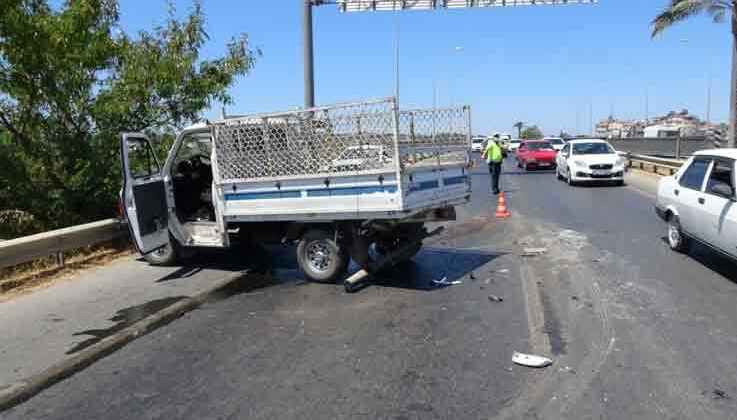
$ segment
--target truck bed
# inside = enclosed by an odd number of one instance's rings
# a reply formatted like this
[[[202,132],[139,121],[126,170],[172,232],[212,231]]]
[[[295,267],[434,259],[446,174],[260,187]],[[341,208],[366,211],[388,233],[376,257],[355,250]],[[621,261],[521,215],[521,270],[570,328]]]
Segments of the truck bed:
[[[223,206],[222,213],[226,222],[277,221],[319,221],[405,218],[426,210],[465,203],[470,199],[471,180],[468,170],[470,147],[470,109],[466,106],[433,110],[398,111],[392,98],[358,103],[342,104],[276,114],[227,118],[215,124],[213,171],[217,193]]]

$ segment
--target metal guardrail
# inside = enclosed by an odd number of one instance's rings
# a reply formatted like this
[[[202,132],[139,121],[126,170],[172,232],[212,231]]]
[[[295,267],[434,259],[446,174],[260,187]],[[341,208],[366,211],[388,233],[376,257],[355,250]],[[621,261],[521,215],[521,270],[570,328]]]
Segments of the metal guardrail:
[[[627,166],[630,168],[636,168],[662,175],[674,175],[681,167],[685,162],[685,160],[663,158],[645,155],[641,155],[629,153],[620,153],[627,161]]]
[[[44,257],[56,255],[58,264],[63,265],[63,252],[107,242],[128,235],[127,227],[116,219],[109,219],[81,225],[65,228],[0,242],[0,269],[20,264]]]

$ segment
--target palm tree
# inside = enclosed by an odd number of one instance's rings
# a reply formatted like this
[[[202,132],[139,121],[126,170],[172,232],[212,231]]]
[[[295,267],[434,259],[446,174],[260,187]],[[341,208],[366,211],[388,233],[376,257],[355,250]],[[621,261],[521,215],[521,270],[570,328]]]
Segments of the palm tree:
[[[732,38],[732,70],[730,100],[730,117],[728,141],[728,147],[735,147],[735,135],[737,131],[737,11],[737,0],[670,0],[670,4],[652,21],[652,36],[656,37],[668,28],[678,22],[686,20],[693,16],[704,12],[709,14],[716,23],[724,21],[727,15],[730,15]]]
[[[524,126],[524,122],[520,121],[518,121],[512,126],[517,129],[518,133],[518,134],[517,138],[521,138],[521,133],[522,129]]]

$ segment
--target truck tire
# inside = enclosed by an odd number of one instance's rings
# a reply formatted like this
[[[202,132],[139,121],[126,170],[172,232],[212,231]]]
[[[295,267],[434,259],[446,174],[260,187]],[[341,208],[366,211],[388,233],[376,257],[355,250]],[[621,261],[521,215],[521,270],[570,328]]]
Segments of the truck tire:
[[[177,262],[180,251],[175,239],[169,233],[169,240],[166,245],[158,249],[143,255],[144,259],[150,264],[156,266],[172,266]]]
[[[302,236],[297,249],[297,256],[298,264],[308,280],[321,283],[335,283],[340,280],[346,275],[347,270],[350,259],[347,253],[335,241],[335,235],[325,230],[317,229],[310,229]]]

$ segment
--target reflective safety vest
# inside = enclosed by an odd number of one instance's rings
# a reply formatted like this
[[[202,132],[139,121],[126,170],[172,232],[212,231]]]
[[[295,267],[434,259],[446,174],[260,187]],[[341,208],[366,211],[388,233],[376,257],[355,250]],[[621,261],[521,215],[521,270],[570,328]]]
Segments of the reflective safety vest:
[[[502,162],[503,159],[501,147],[497,143],[495,140],[489,140],[487,146],[486,153],[486,157],[487,163],[497,163]]]

